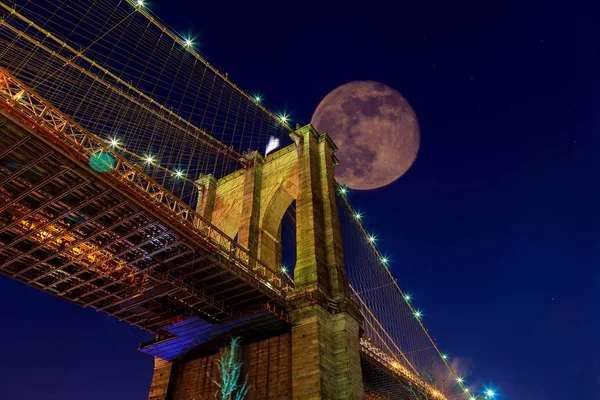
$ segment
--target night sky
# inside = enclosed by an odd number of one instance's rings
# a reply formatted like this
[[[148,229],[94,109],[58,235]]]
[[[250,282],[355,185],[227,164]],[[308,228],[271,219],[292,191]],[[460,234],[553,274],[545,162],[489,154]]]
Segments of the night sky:
[[[566,1],[469,1],[365,2],[335,6],[320,2],[239,3],[155,0],[149,7],[178,32],[197,34],[201,51],[235,82],[250,92],[260,91],[271,109],[291,112],[292,123],[307,124],[319,101],[337,86],[355,80],[378,80],[401,92],[415,109],[421,126],[421,148],[415,164],[404,177],[384,189],[348,193],[352,204],[363,212],[367,228],[378,235],[381,250],[390,255],[395,276],[425,314],[424,322],[443,351],[470,364],[467,382],[492,385],[503,399],[600,399],[599,203],[600,61],[600,8]],[[4,278],[0,278],[0,399],[127,400],[146,399],[152,374],[152,358],[136,352],[138,343],[149,336],[91,310],[84,310]]]

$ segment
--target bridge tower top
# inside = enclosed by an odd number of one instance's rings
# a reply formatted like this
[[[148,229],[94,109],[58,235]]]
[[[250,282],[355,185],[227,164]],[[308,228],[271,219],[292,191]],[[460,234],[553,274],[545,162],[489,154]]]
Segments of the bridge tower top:
[[[248,153],[246,167],[218,180],[209,174],[198,179],[199,195],[196,211],[232,238],[237,237],[237,242],[277,273],[281,267],[281,222],[288,207],[296,200],[296,264],[294,274],[295,287],[297,292],[315,289],[328,299],[339,300],[349,297],[348,285],[344,270],[344,261],[339,217],[335,199],[336,187],[333,171],[338,162],[334,154],[338,149],[326,133],[319,134],[310,124],[290,133],[294,143],[266,157],[257,152]]]
[[[292,353],[293,399],[306,399],[361,398],[363,391],[358,337],[362,318],[357,306],[351,297],[345,271],[340,222],[336,202],[336,184],[333,172],[338,162],[334,154],[337,148],[326,133],[320,134],[309,124],[290,133],[294,143],[264,158],[257,152],[248,155],[247,167],[218,180],[208,175],[197,181],[199,188],[198,212],[231,237],[237,237],[238,243],[276,272],[281,268],[281,221],[289,206],[296,200],[296,264],[294,270],[295,289],[288,295],[288,309],[292,322],[291,349]]]

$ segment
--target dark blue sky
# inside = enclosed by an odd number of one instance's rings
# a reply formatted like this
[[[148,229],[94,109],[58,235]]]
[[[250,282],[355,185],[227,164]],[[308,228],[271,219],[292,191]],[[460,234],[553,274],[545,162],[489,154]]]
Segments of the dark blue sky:
[[[391,256],[393,270],[402,286],[415,296],[414,303],[426,313],[424,321],[442,349],[471,363],[470,381],[493,384],[504,399],[600,399],[600,302],[599,197],[600,67],[600,9],[591,2],[523,1],[481,1],[363,2],[341,6],[320,2],[236,3],[154,0],[149,7],[180,32],[198,33],[203,52],[244,89],[264,92],[267,106],[278,111],[287,108],[295,122],[306,124],[321,98],[338,85],[354,80],[378,80],[403,93],[415,109],[421,123],[422,143],[416,163],[404,177],[386,188],[349,195],[353,204],[364,212],[366,226],[379,237],[382,250]],[[0,363],[0,399],[87,399],[140,400],[147,397],[153,360],[135,351],[142,334],[90,310],[84,310],[0,277],[0,342],[4,346]]]

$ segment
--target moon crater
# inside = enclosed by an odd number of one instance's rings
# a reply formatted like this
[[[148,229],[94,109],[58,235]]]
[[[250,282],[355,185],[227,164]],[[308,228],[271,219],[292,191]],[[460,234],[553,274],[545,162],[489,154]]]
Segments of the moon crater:
[[[323,99],[313,114],[311,124],[320,132],[327,132],[339,148],[336,154],[341,163],[335,171],[338,182],[354,189],[363,190],[373,189],[388,185],[403,175],[410,167],[414,161],[418,152],[420,141],[419,125],[415,112],[404,97],[393,89],[381,83],[370,81],[354,81],[336,88]]]

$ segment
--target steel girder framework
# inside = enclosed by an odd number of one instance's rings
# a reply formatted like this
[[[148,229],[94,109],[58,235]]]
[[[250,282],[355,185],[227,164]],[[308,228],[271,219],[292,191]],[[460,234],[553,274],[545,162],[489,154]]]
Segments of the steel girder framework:
[[[174,318],[195,314],[212,323],[228,319],[268,302],[283,307],[286,293],[292,285],[250,256],[247,252],[144,174],[140,167],[115,157],[114,169],[104,174],[93,171],[88,164],[89,157],[105,151],[103,142],[58,112],[8,74],[0,70],[0,269],[0,273],[84,307],[89,306],[149,331],[158,332]]]

